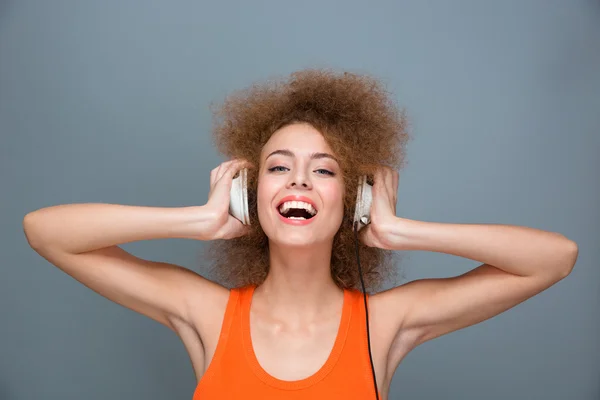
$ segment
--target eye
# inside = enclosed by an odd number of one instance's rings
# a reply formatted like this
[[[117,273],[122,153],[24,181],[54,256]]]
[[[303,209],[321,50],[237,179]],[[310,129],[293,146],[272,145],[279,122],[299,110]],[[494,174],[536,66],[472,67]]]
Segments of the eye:
[[[268,169],[269,172],[284,172],[282,171],[287,169],[288,168],[281,166],[275,166],[273,167]]]
[[[334,175],[336,174],[328,170],[324,169],[319,169],[315,171],[320,172],[318,173],[328,175],[332,176],[336,176]]]

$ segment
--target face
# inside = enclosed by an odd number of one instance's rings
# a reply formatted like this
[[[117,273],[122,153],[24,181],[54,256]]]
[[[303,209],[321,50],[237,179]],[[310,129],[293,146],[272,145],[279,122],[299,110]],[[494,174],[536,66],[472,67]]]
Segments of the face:
[[[261,153],[257,197],[258,216],[262,228],[270,240],[282,245],[299,246],[307,246],[317,243],[332,241],[341,224],[343,216],[343,202],[344,190],[342,172],[331,149],[319,131],[307,124],[292,124],[284,127],[275,132],[263,148]]]

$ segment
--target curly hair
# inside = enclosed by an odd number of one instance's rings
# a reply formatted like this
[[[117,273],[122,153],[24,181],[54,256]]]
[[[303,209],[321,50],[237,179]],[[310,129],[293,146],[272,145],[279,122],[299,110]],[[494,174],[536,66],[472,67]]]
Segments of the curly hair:
[[[296,72],[285,78],[274,78],[233,93],[217,108],[213,109],[214,121],[213,139],[218,150],[227,157],[246,159],[258,167],[262,148],[273,133],[284,126],[295,123],[308,123],[320,132],[334,152],[342,170],[345,188],[343,223],[334,238],[331,260],[331,275],[337,286],[343,289],[358,289],[359,275],[354,246],[353,218],[359,177],[365,174],[371,178],[378,164],[399,169],[405,164],[405,148],[408,140],[407,121],[403,110],[398,109],[380,82],[370,76],[319,69],[309,69]],[[213,263],[212,271],[216,280],[228,287],[262,284],[269,270],[269,247],[268,238],[260,226],[256,205],[257,171],[250,169],[248,173],[248,190],[251,233],[242,237],[229,240],[218,240],[210,243],[205,254]],[[360,242],[359,247],[364,284],[367,291],[375,290],[386,280],[392,276],[395,269],[391,251],[368,247]]]

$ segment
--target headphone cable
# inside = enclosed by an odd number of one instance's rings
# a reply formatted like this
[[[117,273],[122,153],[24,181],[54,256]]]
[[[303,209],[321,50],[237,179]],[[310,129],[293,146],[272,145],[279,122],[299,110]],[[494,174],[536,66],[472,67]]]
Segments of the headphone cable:
[[[379,396],[374,366],[371,352],[369,323],[368,310],[366,296],[366,292],[362,275],[362,271],[360,263],[359,252],[359,248],[358,233],[357,228],[358,222],[354,222],[354,231],[355,243],[356,255],[358,266],[359,272],[359,276],[363,292],[363,297],[365,309],[368,347],[370,361],[373,378],[374,387],[375,391],[376,399],[379,400]]]

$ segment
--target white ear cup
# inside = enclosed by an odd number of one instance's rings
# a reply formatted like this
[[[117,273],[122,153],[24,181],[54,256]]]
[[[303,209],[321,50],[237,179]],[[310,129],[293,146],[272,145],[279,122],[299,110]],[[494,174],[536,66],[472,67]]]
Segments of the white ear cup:
[[[359,230],[365,226],[370,223],[370,211],[372,203],[372,186],[367,183],[366,176],[362,176],[359,180],[354,218],[354,223],[358,222],[357,230]]]
[[[232,216],[239,220],[245,225],[250,225],[250,221],[248,208],[247,185],[247,169],[244,168],[240,171],[238,176],[232,180],[232,185],[230,195],[230,200],[229,211]]]

